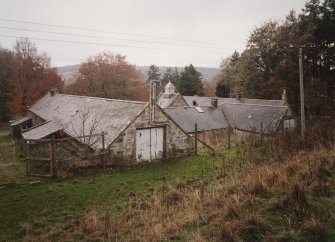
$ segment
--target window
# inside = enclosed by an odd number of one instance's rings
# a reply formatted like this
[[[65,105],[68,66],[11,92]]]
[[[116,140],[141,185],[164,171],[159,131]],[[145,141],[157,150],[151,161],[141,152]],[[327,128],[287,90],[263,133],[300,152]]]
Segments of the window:
[[[287,119],[289,120],[284,120],[284,129],[294,129],[295,127],[295,120],[293,119]]]

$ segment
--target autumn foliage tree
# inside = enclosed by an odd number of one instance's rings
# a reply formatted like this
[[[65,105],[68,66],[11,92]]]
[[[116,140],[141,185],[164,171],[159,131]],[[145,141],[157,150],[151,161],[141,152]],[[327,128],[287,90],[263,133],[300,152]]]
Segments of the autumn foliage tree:
[[[303,49],[303,56],[305,96],[305,104],[307,116],[316,116],[334,113],[335,75],[335,31],[331,31],[335,28],[335,5],[333,0],[309,0],[300,14],[291,11],[283,22],[271,21],[265,23],[253,30],[247,42],[246,49],[236,59],[233,55],[223,61],[217,83],[217,94],[224,96],[232,96],[232,93],[242,92],[244,97],[255,98],[278,99],[285,87],[288,95],[288,101],[297,115],[300,109],[299,88],[299,48]]]
[[[10,108],[13,113],[17,115],[23,115],[31,104],[52,88],[56,88],[61,89],[63,85],[61,78],[57,73],[55,68],[51,68],[50,59],[45,53],[40,54],[34,44],[27,39],[22,39],[17,41],[14,50],[14,58],[12,78],[12,86]]]
[[[12,83],[11,84],[12,76],[12,72],[14,61],[14,56],[12,51],[5,49],[0,48],[0,122],[2,121],[6,121],[10,119],[10,112],[8,103],[11,101],[11,97]]]
[[[140,100],[146,100],[148,96],[148,84],[145,83],[143,75],[132,65],[127,62],[126,57],[119,54],[115,54],[110,52],[103,52],[95,56],[90,57],[82,63],[77,77],[75,82],[67,87],[66,92],[71,94],[93,96],[106,98]]]

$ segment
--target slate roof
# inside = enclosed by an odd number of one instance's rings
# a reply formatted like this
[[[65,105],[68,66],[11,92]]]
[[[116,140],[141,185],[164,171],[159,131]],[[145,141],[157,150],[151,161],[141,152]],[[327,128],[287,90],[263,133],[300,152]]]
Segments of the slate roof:
[[[280,100],[269,100],[247,99],[242,99],[241,102],[237,102],[231,98],[227,99],[221,99],[221,103],[219,103],[219,107],[214,109],[210,105],[211,97],[198,97],[198,102],[200,99],[202,105],[186,107],[167,108],[163,110],[186,132],[194,132],[194,124],[197,123],[199,131],[227,128],[229,124],[232,128],[245,131],[261,133],[261,126],[263,133],[271,133],[276,131],[281,120],[289,112],[289,107],[281,105],[281,104],[285,103]],[[188,101],[193,100],[188,98]]]
[[[147,103],[143,102],[127,101],[93,97],[79,96],[60,94],[56,93],[52,96],[48,93],[34,104],[29,110],[46,121],[57,120],[67,134],[73,137],[92,134],[96,134],[104,132],[108,133],[105,137],[107,145],[111,143],[136,117],[146,107]],[[94,148],[101,148],[101,142],[97,142],[91,145]]]
[[[20,118],[15,120],[10,123],[11,126],[15,126],[23,123],[31,119],[31,117],[22,117]]]
[[[163,109],[186,133],[190,133],[194,132],[195,124],[196,122],[198,131],[202,131],[218,129],[226,128],[228,127],[228,123],[224,116],[223,111],[219,108],[215,109],[211,107],[200,107],[203,112],[199,112],[195,107],[176,107],[172,108]]]
[[[34,127],[23,133],[22,134],[23,138],[26,139],[39,139],[43,138],[60,130],[61,128],[62,130],[62,126],[58,121],[54,120],[50,120],[52,121],[48,121],[36,127]]]
[[[157,103],[160,107],[164,109],[164,108],[168,108],[176,98],[176,97],[181,94],[176,93],[170,94],[168,94],[164,93],[160,95],[157,101]]]
[[[217,98],[218,100],[218,105],[220,106],[224,104],[253,104],[262,105],[279,106],[283,106],[285,105],[285,101],[279,100],[275,100],[255,99],[249,99],[243,98],[239,99],[235,98]],[[189,106],[194,106],[193,103],[195,101],[197,106],[210,106],[211,104],[211,97],[190,96],[183,96]]]
[[[221,108],[226,115],[231,127],[242,130],[254,132],[261,133],[261,122],[263,129],[263,133],[268,133],[275,132],[281,119],[286,113],[288,109],[288,106],[273,106],[267,105],[245,104],[230,104],[226,103],[221,106]]]

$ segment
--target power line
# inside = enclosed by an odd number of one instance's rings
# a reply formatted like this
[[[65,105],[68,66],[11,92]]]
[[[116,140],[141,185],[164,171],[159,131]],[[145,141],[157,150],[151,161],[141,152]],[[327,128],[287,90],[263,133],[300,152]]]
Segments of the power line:
[[[54,42],[59,42],[77,44],[83,44],[92,45],[103,46],[122,47],[126,47],[144,49],[156,50],[171,51],[188,51],[201,53],[210,54],[217,54],[217,52],[207,52],[195,50],[177,49],[169,49],[154,47],[135,46],[118,44],[100,43],[92,42],[72,41],[68,40],[52,39],[43,38],[27,37],[29,39],[45,41]],[[0,34],[1,37],[13,38],[20,39],[25,38],[23,37],[10,35],[6,35]]]
[[[129,33],[125,33],[110,31],[98,29],[91,28],[87,28],[72,26],[59,25],[42,23],[38,22],[27,21],[19,20],[8,19],[0,18],[0,21],[10,22],[21,23],[37,25],[44,26],[61,28],[72,29],[88,31],[92,31],[96,32],[107,33],[123,35],[131,36],[135,36],[147,38],[151,38],[167,40],[171,40],[185,42],[189,42],[201,44],[212,45],[219,45],[219,43],[212,43],[201,41],[182,39],[176,38],[162,37],[150,35],[146,35]]]
[[[103,46],[122,47],[136,48],[141,49],[159,50],[168,51],[177,51],[182,52],[187,51],[185,52],[190,52],[194,53],[195,52],[207,54],[216,54],[219,52],[207,52],[195,50],[179,49],[169,49],[154,47],[135,46],[118,44],[100,43],[92,42],[72,41],[68,40],[52,39],[43,38],[27,37],[28,39],[45,41],[52,42],[72,43],[73,44],[83,44],[90,45]],[[1,37],[12,38],[21,39],[25,37],[23,37],[10,35],[6,35],[0,34]]]
[[[203,46],[187,45],[177,44],[169,42],[160,42],[145,40],[138,40],[130,39],[116,38],[104,36],[89,35],[81,34],[67,33],[63,32],[45,31],[32,29],[20,28],[8,27],[0,26],[0,29],[6,29],[13,30],[26,31],[40,33],[44,33],[62,35],[72,36],[85,37],[95,38],[106,39],[116,40],[127,41],[135,42],[148,43],[159,44],[168,45],[188,47],[203,48],[205,48],[219,50],[219,49],[215,47]]]

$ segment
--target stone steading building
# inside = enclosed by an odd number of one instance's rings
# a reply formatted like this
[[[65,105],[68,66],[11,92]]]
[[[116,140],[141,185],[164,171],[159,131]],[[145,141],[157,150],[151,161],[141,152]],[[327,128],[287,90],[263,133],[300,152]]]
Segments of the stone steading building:
[[[168,83],[165,88],[165,92],[158,97],[157,104],[187,133],[193,136],[195,129],[195,124],[197,124],[198,137],[201,141],[213,147],[227,143],[228,135],[233,139],[237,139],[241,136],[252,134],[269,134],[286,129],[294,128],[295,124],[290,107],[287,102],[285,89],[281,100],[274,100],[252,99],[241,98],[241,95],[237,95],[236,98],[224,98],[191,96],[182,96],[175,92],[175,88],[172,83]]]
[[[53,134],[57,137],[77,137],[87,135],[105,133],[104,140],[105,146],[109,149],[110,155],[115,161],[122,162],[127,165],[140,162],[187,155],[193,151],[193,138],[189,135],[157,105],[151,102],[150,103],[81,96],[68,95],[50,92],[43,97],[30,107],[27,116],[12,123],[13,129],[20,130],[20,125],[26,125],[28,120],[31,125],[21,133],[24,139],[35,140],[51,137]],[[76,141],[84,146],[89,146],[93,151],[102,149],[101,137],[99,136],[95,139],[84,139],[80,138]]]

